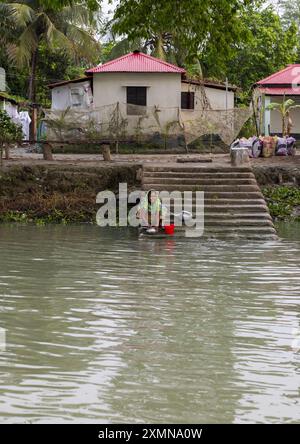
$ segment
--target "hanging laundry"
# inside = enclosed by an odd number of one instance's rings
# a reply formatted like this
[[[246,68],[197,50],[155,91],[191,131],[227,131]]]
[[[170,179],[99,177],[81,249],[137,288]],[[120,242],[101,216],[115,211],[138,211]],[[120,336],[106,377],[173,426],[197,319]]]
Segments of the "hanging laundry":
[[[29,129],[31,121],[28,111],[20,111],[19,114],[19,119],[22,126],[23,135],[23,139],[26,140],[30,139],[29,138]]]

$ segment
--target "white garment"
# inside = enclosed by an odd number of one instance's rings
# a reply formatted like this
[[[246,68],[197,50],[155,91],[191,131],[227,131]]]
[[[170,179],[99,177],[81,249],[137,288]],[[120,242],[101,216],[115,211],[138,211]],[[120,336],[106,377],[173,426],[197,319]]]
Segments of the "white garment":
[[[29,140],[29,128],[31,121],[28,111],[20,111],[19,116],[19,120],[22,126],[23,135],[23,139],[25,140]]]
[[[8,115],[14,120],[14,119],[18,119],[18,114],[17,105],[11,103],[7,101],[6,101],[5,105],[5,109]]]

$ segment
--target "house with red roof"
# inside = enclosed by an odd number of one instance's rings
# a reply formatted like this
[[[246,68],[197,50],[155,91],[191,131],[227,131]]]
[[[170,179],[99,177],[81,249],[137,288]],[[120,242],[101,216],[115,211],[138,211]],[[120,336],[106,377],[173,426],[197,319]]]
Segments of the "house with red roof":
[[[188,113],[203,109],[203,93],[211,109],[234,109],[234,97],[235,87],[215,82],[200,82],[187,79],[185,69],[140,52],[135,51],[116,59],[86,70],[84,78],[56,83],[49,86],[52,91],[52,110],[64,110],[68,108],[85,109],[100,109],[117,103],[123,106],[128,117],[146,113],[144,107],[156,107],[157,111],[162,111],[159,115],[169,114],[168,121],[173,110],[174,115],[178,115],[178,110]]]
[[[283,100],[288,99],[294,100],[295,104],[300,104],[300,64],[292,64],[262,80],[258,81],[256,85],[259,91],[261,99],[262,119],[262,133],[269,135],[281,134],[282,129],[282,125],[280,113],[275,110],[268,110],[267,108],[269,104],[273,102],[282,103]],[[291,110],[291,118],[293,123],[292,134],[298,138],[300,137],[300,109]]]

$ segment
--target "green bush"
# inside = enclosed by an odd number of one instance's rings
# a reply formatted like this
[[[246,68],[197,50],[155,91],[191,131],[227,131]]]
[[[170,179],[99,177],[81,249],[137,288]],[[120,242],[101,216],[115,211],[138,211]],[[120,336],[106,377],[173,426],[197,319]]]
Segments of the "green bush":
[[[263,193],[265,197],[268,204],[269,209],[272,216],[277,219],[288,219],[293,217],[293,212],[296,207],[300,206],[300,188],[296,187],[288,186],[281,186],[273,188],[264,188]]]
[[[2,157],[3,147],[13,143],[19,142],[23,139],[22,126],[15,124],[9,116],[6,111],[0,109],[0,149],[1,163],[2,161]]]

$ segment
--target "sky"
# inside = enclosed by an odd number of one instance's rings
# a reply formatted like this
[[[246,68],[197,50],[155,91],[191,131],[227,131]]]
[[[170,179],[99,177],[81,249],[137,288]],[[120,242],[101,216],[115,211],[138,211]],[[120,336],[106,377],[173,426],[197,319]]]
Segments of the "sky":
[[[111,17],[113,9],[114,9],[114,5],[113,4],[109,4],[109,0],[102,0],[102,8],[103,14],[106,18]],[[116,3],[115,0],[114,3]]]

